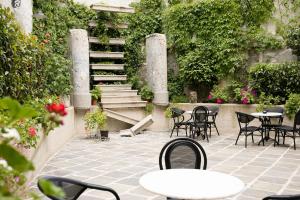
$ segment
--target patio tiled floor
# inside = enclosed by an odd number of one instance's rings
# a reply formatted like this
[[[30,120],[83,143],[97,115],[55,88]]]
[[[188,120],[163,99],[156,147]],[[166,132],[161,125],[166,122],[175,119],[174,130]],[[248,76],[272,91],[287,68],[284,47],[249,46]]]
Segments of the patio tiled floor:
[[[145,191],[138,183],[139,178],[146,172],[156,170],[158,170],[158,155],[163,145],[170,140],[169,133],[146,132],[146,133],[129,138],[120,137],[118,134],[110,134],[111,138],[109,142],[98,142],[92,139],[84,139],[78,136],[68,143],[49,161],[39,175],[51,175],[69,177],[92,183],[104,185],[114,188],[119,194],[122,200],[165,200],[165,198]],[[213,135],[209,143],[202,140],[199,141],[203,146],[208,156],[208,169],[231,174],[238,177],[246,183],[246,188],[241,194],[231,199],[248,200],[261,199],[266,196],[272,194],[287,194],[300,193],[300,150],[295,150],[291,147],[283,146],[274,148],[271,142],[268,142],[266,146],[251,145],[249,140],[249,145],[247,149],[244,148],[243,136],[235,147],[234,143],[236,138],[236,134],[217,136]],[[91,190],[85,192],[81,200],[108,199],[113,199],[112,196],[102,192]]]

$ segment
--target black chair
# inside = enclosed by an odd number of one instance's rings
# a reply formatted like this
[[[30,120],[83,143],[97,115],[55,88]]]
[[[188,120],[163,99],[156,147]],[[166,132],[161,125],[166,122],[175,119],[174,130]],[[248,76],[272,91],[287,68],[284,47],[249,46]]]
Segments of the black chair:
[[[115,196],[116,200],[120,200],[119,196],[118,196],[117,192],[110,188],[109,187],[101,186],[93,184],[86,183],[79,181],[67,178],[50,176],[45,176],[38,178],[47,180],[51,182],[62,189],[64,191],[65,195],[63,199],[52,196],[45,194],[42,188],[41,187],[39,182],[38,181],[38,186],[39,190],[49,198],[53,200],[74,200],[78,199],[81,194],[87,189],[92,189],[106,191],[111,193]]]
[[[211,129],[214,128],[216,129],[218,135],[220,135],[218,129],[216,125],[216,118],[218,114],[219,110],[219,107],[217,106],[209,106],[208,109],[210,111],[208,115],[208,119],[207,124],[210,132],[209,134],[211,138]]]
[[[300,194],[296,194],[298,195],[274,195],[263,198],[263,200],[300,200]]]
[[[204,171],[207,167],[207,157],[205,152],[202,146],[196,141],[192,139],[188,138],[178,138],[173,140],[172,140],[165,144],[160,153],[159,158],[159,164],[160,170],[167,169],[181,168],[196,169],[204,169]]]
[[[296,142],[295,140],[297,136],[296,137],[296,133],[300,134],[300,109],[296,114],[294,118],[294,122],[293,126],[283,125],[282,125],[278,127],[277,128],[275,136],[274,146],[276,145],[276,141],[279,145],[279,139],[281,135],[283,138],[283,144],[285,144],[285,138],[287,137],[291,137],[293,139],[294,145],[294,150],[296,150]],[[276,140],[277,138],[277,142]]]
[[[192,121],[190,124],[190,129],[192,133],[192,136],[194,139],[197,132],[197,136],[201,135],[201,131],[203,130],[203,134],[202,135],[203,139],[207,138],[207,142],[209,142],[208,135],[207,136],[208,120],[208,116],[209,112],[207,107],[202,106],[198,106],[193,109],[192,116]]]
[[[282,125],[283,120],[283,116],[273,116],[275,117],[271,117],[265,118],[268,120],[264,123],[263,123],[267,133],[267,137],[269,137],[269,132],[273,130],[274,131],[276,131],[276,128]],[[284,112],[284,108],[280,107],[270,107],[272,108],[267,108],[266,111],[269,112],[275,112],[283,114]]]
[[[177,108],[171,108],[171,116],[173,120],[173,126],[172,131],[170,137],[172,137],[174,131],[176,128],[177,135],[178,137],[179,129],[184,129],[186,133],[186,136],[188,136],[187,132],[188,126],[189,128],[190,122],[185,120],[183,115],[185,111],[181,109]]]
[[[253,144],[254,142],[254,138],[253,138],[255,130],[256,131],[260,131],[261,134],[259,135],[254,135],[257,136],[261,136],[263,144],[264,146],[263,134],[260,127],[253,126],[249,126],[249,123],[255,119],[255,117],[251,115],[245,113],[237,112],[236,112],[239,125],[240,128],[238,136],[236,140],[235,145],[236,145],[241,134],[242,136],[243,132],[245,136],[245,148],[247,148],[247,137],[251,135]]]

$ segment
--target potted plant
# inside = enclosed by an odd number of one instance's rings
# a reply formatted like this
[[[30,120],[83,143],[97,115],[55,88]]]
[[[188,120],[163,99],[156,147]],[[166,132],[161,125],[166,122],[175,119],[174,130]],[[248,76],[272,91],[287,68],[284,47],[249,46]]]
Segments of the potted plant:
[[[99,108],[95,109],[95,110],[87,112],[84,117],[85,125],[86,130],[90,132],[96,132],[95,136],[99,131],[100,131],[101,139],[104,138],[108,138],[108,131],[104,130],[101,130],[102,129],[106,127],[106,120],[107,118],[104,112]]]
[[[101,98],[101,91],[99,87],[95,87],[94,89],[90,91],[92,99],[92,105],[96,105],[97,103]]]

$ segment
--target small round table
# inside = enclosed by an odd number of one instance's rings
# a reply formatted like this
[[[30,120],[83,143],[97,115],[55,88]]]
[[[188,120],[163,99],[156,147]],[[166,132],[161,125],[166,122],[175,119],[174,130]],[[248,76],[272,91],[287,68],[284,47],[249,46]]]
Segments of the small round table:
[[[242,191],[245,185],[241,180],[233,176],[226,174],[218,172],[206,170],[192,169],[170,169],[168,170],[163,170],[150,172],[142,176],[139,181],[140,185],[149,191],[158,194],[168,197],[180,199],[190,200],[213,199],[218,199],[230,197],[235,195]]]

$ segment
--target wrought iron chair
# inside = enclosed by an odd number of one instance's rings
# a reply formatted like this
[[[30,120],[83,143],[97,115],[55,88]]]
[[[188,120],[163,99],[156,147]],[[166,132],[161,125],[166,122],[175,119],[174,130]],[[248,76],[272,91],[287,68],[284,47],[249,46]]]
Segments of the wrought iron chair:
[[[186,137],[187,135],[188,137],[187,130],[190,124],[189,120],[187,121],[185,121],[184,116],[185,115],[183,115],[185,111],[181,109],[177,108],[171,108],[171,116],[173,120],[173,126],[172,131],[170,137],[172,137],[174,131],[176,128],[177,135],[178,137],[179,129],[184,129],[186,133]]]
[[[247,148],[247,137],[251,135],[253,144],[254,142],[254,137],[253,139],[254,133],[255,131],[259,131],[261,132],[260,136],[261,136],[263,144],[264,146],[263,134],[260,127],[253,126],[249,126],[249,123],[255,119],[255,117],[251,115],[245,113],[237,112],[236,112],[239,125],[240,128],[238,136],[236,140],[235,145],[237,145],[238,140],[241,134],[242,136],[243,132],[245,136],[245,148]],[[260,135],[255,135],[255,136],[259,136]]]
[[[297,195],[274,195],[263,198],[263,200],[300,200],[300,194],[295,194]]]
[[[285,144],[285,138],[287,137],[291,137],[293,139],[294,145],[294,150],[296,150],[296,142],[295,140],[297,136],[296,137],[297,132],[300,136],[300,109],[296,114],[294,118],[294,122],[293,126],[283,125],[280,126],[276,128],[276,131],[274,145],[275,146],[277,141],[279,145],[279,139],[281,135],[283,138],[283,144]]]
[[[208,119],[207,124],[210,132],[209,135],[211,138],[211,129],[214,128],[216,129],[218,135],[220,135],[216,124],[216,118],[218,114],[219,110],[219,107],[217,106],[211,106],[209,107],[208,108],[209,112],[210,111],[208,115]]]
[[[109,192],[113,195],[115,196],[116,200],[120,200],[120,199],[116,191],[108,187],[92,184],[86,183],[79,181],[67,178],[50,176],[42,176],[44,177],[40,177],[40,179],[44,179],[49,181],[51,182],[62,189],[66,195],[64,199],[59,198],[45,194],[42,188],[41,187],[39,182],[38,181],[38,186],[39,190],[49,198],[53,200],[74,200],[78,199],[81,194],[87,189],[92,189],[105,191]]]
[[[264,128],[266,128],[267,134],[269,137],[269,132],[273,130],[274,131],[276,131],[276,128],[282,125],[283,120],[283,116],[277,116],[275,117],[269,117],[267,118],[267,122],[264,123]],[[269,112],[273,112],[282,113],[283,115],[284,111],[284,108],[280,107],[270,107],[272,108],[267,108],[266,111]]]
[[[161,170],[166,169],[182,168],[195,169],[204,169],[204,171],[207,167],[207,157],[205,151],[201,145],[196,141],[192,139],[188,138],[179,138],[172,140],[166,144],[165,144],[160,153],[159,158],[159,166]]]
[[[207,107],[201,106],[197,106],[199,107],[195,107],[192,113],[192,121],[190,124],[190,129],[192,133],[192,137],[195,138],[195,136],[196,132],[198,136],[201,135],[201,131],[203,130],[203,136],[202,134],[203,139],[207,138],[207,142],[209,142],[208,135],[207,136],[208,120],[208,116],[209,112]]]

